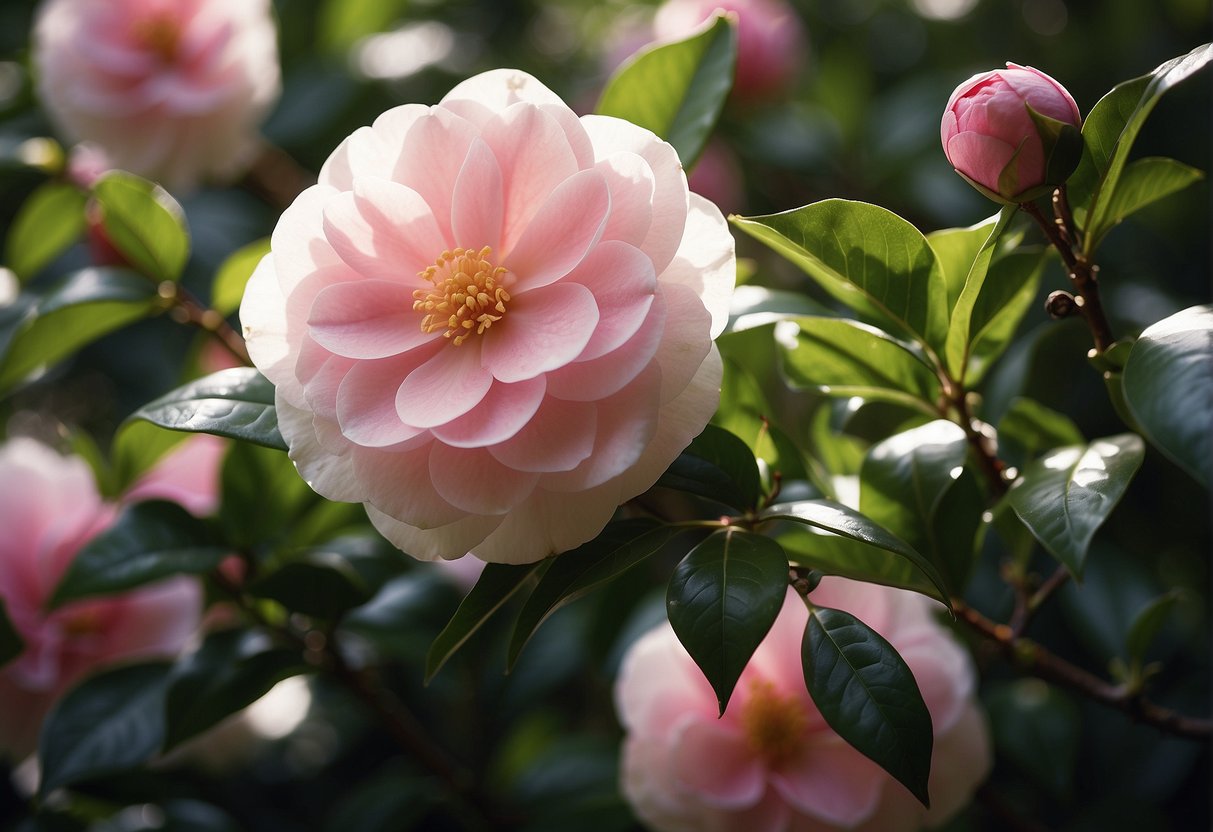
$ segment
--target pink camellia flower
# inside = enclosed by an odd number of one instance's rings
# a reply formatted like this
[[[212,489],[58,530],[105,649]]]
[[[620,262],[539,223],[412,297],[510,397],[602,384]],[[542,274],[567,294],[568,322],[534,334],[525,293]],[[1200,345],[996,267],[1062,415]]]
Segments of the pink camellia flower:
[[[171,189],[189,189],[205,178],[232,178],[247,164],[256,148],[256,128],[278,94],[280,84],[275,29],[268,0],[46,0],[38,13],[32,44],[40,97],[53,121],[70,139],[95,142],[112,165],[159,181]]]
[[[0,670],[0,757],[19,759],[34,749],[42,719],[56,699],[88,672],[116,661],[177,653],[198,627],[203,602],[198,582],[182,576],[119,595],[70,602],[50,612],[44,607],[80,548],[114,522],[120,506],[101,498],[88,465],[79,457],[66,457],[31,439],[19,438],[0,444],[0,543],[0,596],[9,618],[25,645],[22,654]],[[224,444],[215,438],[200,436],[181,445],[131,489],[124,499],[173,499],[199,514],[214,511],[217,501],[219,456]]]
[[[622,755],[622,790],[639,817],[655,831],[711,829],[717,832],[821,832],[842,829],[870,832],[906,832],[945,821],[967,803],[992,766],[987,727],[974,699],[974,672],[968,656],[932,618],[930,601],[909,592],[827,576],[810,597],[816,605],[848,611],[878,631],[895,646],[913,672],[933,720],[934,747],[929,787],[932,808],[928,811],[899,783],[828,728],[808,693],[801,668],[801,643],[808,616],[803,601],[790,589],[778,619],[744,671],[724,715],[719,718],[714,692],[666,623],[639,638],[625,656],[615,689],[617,710],[627,733]]]
[[[1008,63],[1006,69],[977,74],[956,88],[949,100],[941,122],[941,139],[946,156],[956,171],[984,194],[999,201],[1016,203],[1030,201],[1066,181],[1081,159],[1082,139],[1079,129],[1082,120],[1077,105],[1066,89],[1051,77],[1035,69]]]
[[[717,11],[732,12],[737,15],[738,49],[734,91],[743,100],[765,98],[782,90],[801,68],[808,48],[801,21],[796,12],[785,0],[667,0],[658,10],[654,23],[654,34],[658,40],[671,40],[685,37]]]
[[[349,137],[326,162],[318,180],[285,211],[272,237],[272,247],[249,281],[240,311],[251,357],[275,386],[278,423],[300,473],[317,492],[333,500],[364,502],[372,522],[394,544],[420,559],[457,558],[470,551],[485,561],[528,562],[575,546],[597,535],[621,502],[647,489],[707,422],[718,404],[721,362],[712,339],[723,329],[736,270],[732,238],[716,206],[689,192],[675,150],[648,131],[616,118],[576,115],[535,78],[514,70],[495,70],[462,82],[435,106],[407,105],[390,110]]]

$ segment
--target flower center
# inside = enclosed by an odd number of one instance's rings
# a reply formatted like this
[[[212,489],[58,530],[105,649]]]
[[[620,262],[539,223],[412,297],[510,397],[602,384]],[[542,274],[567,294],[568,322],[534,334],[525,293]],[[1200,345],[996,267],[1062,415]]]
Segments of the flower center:
[[[165,14],[158,14],[135,22],[133,32],[136,41],[146,49],[156,55],[163,64],[171,63],[176,59],[180,43],[181,33],[178,24]]]
[[[428,333],[445,328],[444,337],[451,339],[455,345],[460,345],[473,334],[480,335],[504,315],[510,296],[502,284],[502,277],[507,271],[504,267],[494,266],[491,260],[491,247],[485,246],[478,251],[460,248],[442,252],[434,264],[419,273],[420,277],[432,284],[433,289],[415,289],[413,309],[426,312],[421,322],[422,331]]]
[[[747,741],[754,751],[770,764],[778,764],[789,760],[801,746],[808,722],[803,705],[791,696],[781,696],[769,681],[757,680],[751,684],[750,695],[743,708],[741,718]]]

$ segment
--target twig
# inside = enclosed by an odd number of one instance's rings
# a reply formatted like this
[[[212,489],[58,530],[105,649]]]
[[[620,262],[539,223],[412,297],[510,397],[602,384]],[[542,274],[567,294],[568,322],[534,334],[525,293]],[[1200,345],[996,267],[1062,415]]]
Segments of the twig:
[[[227,321],[222,314],[204,304],[185,287],[175,283],[162,284],[162,291],[174,303],[173,312],[174,318],[184,324],[195,326],[211,334],[239,361],[246,366],[254,366],[243,338]]]
[[[301,192],[316,183],[316,176],[305,169],[286,152],[267,141],[263,141],[258,155],[241,182],[243,186],[280,211],[288,207]]]

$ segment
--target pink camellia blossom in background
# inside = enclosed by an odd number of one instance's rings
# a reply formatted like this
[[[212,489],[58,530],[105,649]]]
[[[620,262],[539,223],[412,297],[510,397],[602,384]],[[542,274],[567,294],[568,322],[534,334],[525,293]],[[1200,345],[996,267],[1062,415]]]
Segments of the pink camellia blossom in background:
[[[327,499],[363,502],[373,523],[393,543],[419,559],[458,558],[469,552],[489,562],[531,562],[594,538],[621,502],[649,488],[706,423],[718,405],[721,364],[713,339],[723,329],[735,276],[733,241],[718,208],[689,191],[675,150],[648,131],[609,116],[578,116],[535,78],[515,70],[495,70],[462,82],[435,106],[407,105],[390,110],[349,137],[325,163],[317,183],[285,210],[272,237],[272,248],[249,280],[240,313],[251,357],[275,386],[279,426],[304,480]]]
[[[658,10],[654,23],[654,35],[659,42],[684,38],[718,11],[735,13],[737,17],[738,51],[734,89],[735,97],[745,100],[769,97],[785,88],[803,65],[808,46],[801,22],[795,10],[784,0],[668,0]]]
[[[949,99],[941,123],[941,142],[950,164],[973,185],[996,201],[1024,202],[1042,194],[1035,191],[1063,183],[1081,160],[1081,115],[1073,98],[1058,82],[1038,70],[1009,63],[1006,68],[977,74],[958,86]],[[1030,111],[1053,121],[1060,132],[1041,128]]]
[[[942,823],[964,806],[992,766],[987,727],[974,698],[975,672],[967,654],[931,616],[931,602],[914,593],[828,576],[810,596],[816,605],[850,611],[889,640],[911,668],[933,719],[934,749],[929,784],[931,808],[928,812],[902,785],[844,741],[826,725],[806,689],[801,666],[801,644],[808,613],[802,599],[790,589],[778,619],[744,671],[722,718],[712,689],[666,622],[640,638],[625,656],[615,688],[617,710],[627,733],[623,750],[621,787],[639,817],[655,831],[712,830],[719,832],[821,832],[844,829],[866,832],[905,832]]]
[[[46,0],[38,12],[32,45],[40,98],[57,127],[70,139],[92,142],[103,152],[110,165],[154,179],[175,190],[189,189],[203,180],[233,178],[248,164],[257,146],[257,128],[279,93],[280,81],[275,30],[269,0]]]
[[[82,545],[114,522],[120,507],[101,498],[90,468],[81,458],[64,456],[31,438],[15,438],[0,445],[0,527],[6,531],[0,541],[0,595],[8,616],[25,645],[21,655],[0,670],[0,757],[18,759],[33,751],[42,719],[56,699],[88,672],[117,661],[177,653],[198,628],[202,603],[201,587],[192,578],[178,577],[123,594],[69,602],[51,612],[44,607]],[[212,512],[217,505],[219,460],[224,443],[216,438],[199,436],[180,445],[131,489],[123,500],[171,499],[198,514]]]

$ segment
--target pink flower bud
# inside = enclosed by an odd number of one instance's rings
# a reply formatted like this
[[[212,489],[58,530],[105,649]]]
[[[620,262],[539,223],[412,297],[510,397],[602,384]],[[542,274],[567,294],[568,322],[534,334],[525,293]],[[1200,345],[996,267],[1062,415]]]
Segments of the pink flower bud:
[[[1009,63],[1006,69],[977,74],[957,87],[948,102],[941,124],[941,139],[946,156],[957,172],[984,194],[1000,202],[1021,203],[1037,198],[1065,181],[1077,166],[1082,151],[1081,116],[1073,98],[1058,82],[1038,70]]]
[[[187,189],[208,178],[230,178],[238,174],[256,149],[256,129],[280,90],[276,38],[269,0],[45,0],[39,11],[33,37],[33,57],[37,68],[39,97],[58,128],[70,139],[94,142],[112,165],[157,180],[171,189]]]

